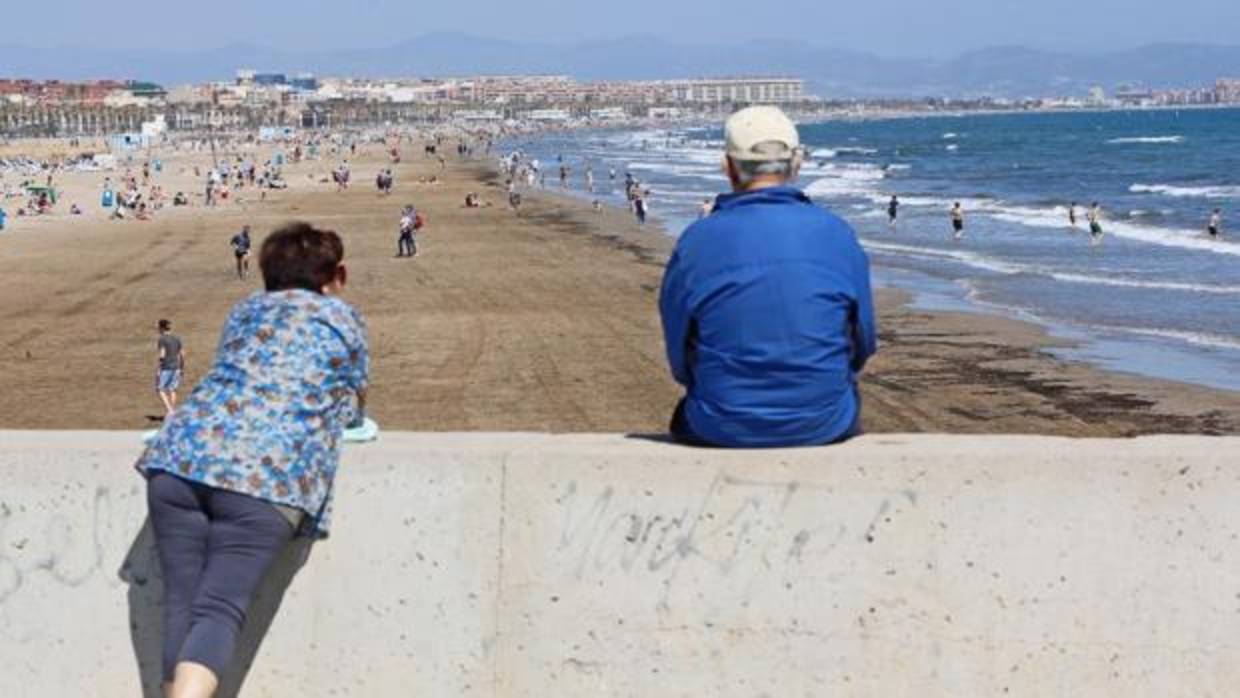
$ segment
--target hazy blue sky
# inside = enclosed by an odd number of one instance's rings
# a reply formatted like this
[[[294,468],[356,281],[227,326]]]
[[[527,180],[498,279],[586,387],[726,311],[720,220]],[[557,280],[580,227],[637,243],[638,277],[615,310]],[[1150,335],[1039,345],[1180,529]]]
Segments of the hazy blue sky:
[[[393,0],[211,0],[207,2],[170,2],[166,0],[127,0],[118,4],[96,0],[53,0],[49,2],[5,2],[3,43],[30,45],[199,49],[241,41],[278,48],[331,49],[384,45],[431,31],[457,31],[498,38],[568,41],[645,34],[698,43],[787,37],[825,46],[864,50],[886,55],[943,56],[974,48],[1006,44],[1083,51],[1125,48],[1161,40],[1240,44],[1240,0],[1179,0],[1173,3],[1136,0],[793,0],[771,3],[734,0],[468,0],[452,2]]]

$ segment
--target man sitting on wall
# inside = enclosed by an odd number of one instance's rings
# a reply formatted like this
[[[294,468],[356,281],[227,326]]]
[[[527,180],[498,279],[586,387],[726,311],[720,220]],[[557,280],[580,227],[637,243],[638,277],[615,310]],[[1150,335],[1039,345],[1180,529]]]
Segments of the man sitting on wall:
[[[659,298],[666,348],[673,375],[687,392],[676,409],[671,426],[673,436],[685,443],[726,447],[774,447],[819,445],[841,441],[861,432],[857,375],[877,348],[868,260],[850,226],[791,186],[801,162],[800,138],[793,123],[775,107],[750,107],[734,114],[726,123],[724,168],[734,192],[718,197],[711,214],[692,224],[681,236],[666,269]]]

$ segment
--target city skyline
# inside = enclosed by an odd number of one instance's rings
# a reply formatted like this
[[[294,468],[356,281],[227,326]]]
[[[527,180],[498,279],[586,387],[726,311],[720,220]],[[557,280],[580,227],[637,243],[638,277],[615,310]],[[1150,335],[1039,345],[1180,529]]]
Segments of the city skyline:
[[[735,51],[724,45],[699,46],[654,39],[578,43],[570,46],[532,42],[507,42],[459,34],[429,34],[413,38],[398,46],[344,51],[283,51],[247,45],[200,51],[22,49],[0,46],[0,78],[82,80],[106,78],[151,80],[168,86],[229,79],[240,68],[291,73],[310,72],[323,76],[386,78],[494,75],[569,75],[583,81],[672,79],[705,77],[794,75],[805,79],[811,93],[839,97],[975,96],[1034,97],[1085,93],[1094,86],[1138,85],[1157,89],[1208,84],[1218,77],[1240,75],[1240,48],[1197,44],[1151,45],[1128,51],[1087,55],[1042,51],[1025,47],[995,47],[932,60],[890,59],[867,53],[751,41]]]

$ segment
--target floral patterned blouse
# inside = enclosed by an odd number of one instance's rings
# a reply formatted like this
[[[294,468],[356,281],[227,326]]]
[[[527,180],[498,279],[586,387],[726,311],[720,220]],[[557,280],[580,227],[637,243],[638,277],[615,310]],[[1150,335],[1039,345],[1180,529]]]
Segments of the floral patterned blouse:
[[[340,299],[302,290],[256,293],[234,307],[225,325],[214,362],[207,375],[163,426],[136,464],[148,476],[160,470],[206,485],[251,496],[304,511],[303,532],[326,538],[330,521],[332,487],[338,464],[343,429],[358,416],[358,394],[368,386],[369,356],[365,326],[357,310]]]

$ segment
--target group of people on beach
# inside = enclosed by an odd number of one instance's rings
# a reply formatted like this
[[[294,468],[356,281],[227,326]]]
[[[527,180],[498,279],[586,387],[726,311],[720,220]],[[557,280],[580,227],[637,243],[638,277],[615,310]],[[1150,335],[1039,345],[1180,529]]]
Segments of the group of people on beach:
[[[158,389],[169,414],[135,465],[146,481],[149,512],[164,580],[162,673],[167,696],[209,698],[231,666],[249,605],[268,570],[294,537],[324,538],[330,530],[333,488],[345,433],[363,424],[370,379],[370,353],[365,324],[357,310],[340,298],[348,279],[341,235],[303,223],[289,223],[262,240],[258,257],[264,289],[240,300],[229,315],[213,363],[182,406],[174,403],[186,356],[168,321],[160,321]],[[711,212],[684,231],[667,265],[658,298],[669,370],[685,391],[669,418],[669,433],[682,444],[724,447],[805,446],[838,443],[862,432],[857,379],[878,344],[868,262],[852,228],[792,187],[801,163],[800,141],[792,121],[774,107],[751,107],[729,117],[725,129],[725,167],[733,192],[717,197]],[[412,239],[418,215],[411,205],[402,210],[400,251],[417,252]],[[240,278],[248,272],[249,228],[231,239]],[[763,245],[749,244],[755,234],[762,235]]]
[[[1095,201],[1085,210],[1085,219],[1090,237],[1091,245],[1097,246],[1101,243],[1104,233],[1103,224],[1103,211],[1099,202]],[[965,234],[965,211],[961,202],[955,201],[948,212],[951,229],[952,240],[961,240]],[[1206,235],[1211,239],[1219,239],[1222,234],[1222,212],[1220,208],[1216,208],[1210,213],[1206,227]],[[898,195],[892,195],[888,202],[887,208],[888,226],[894,229],[898,224],[900,203]],[[1079,204],[1073,200],[1067,208],[1068,225],[1075,230],[1079,225],[1078,212]]]

